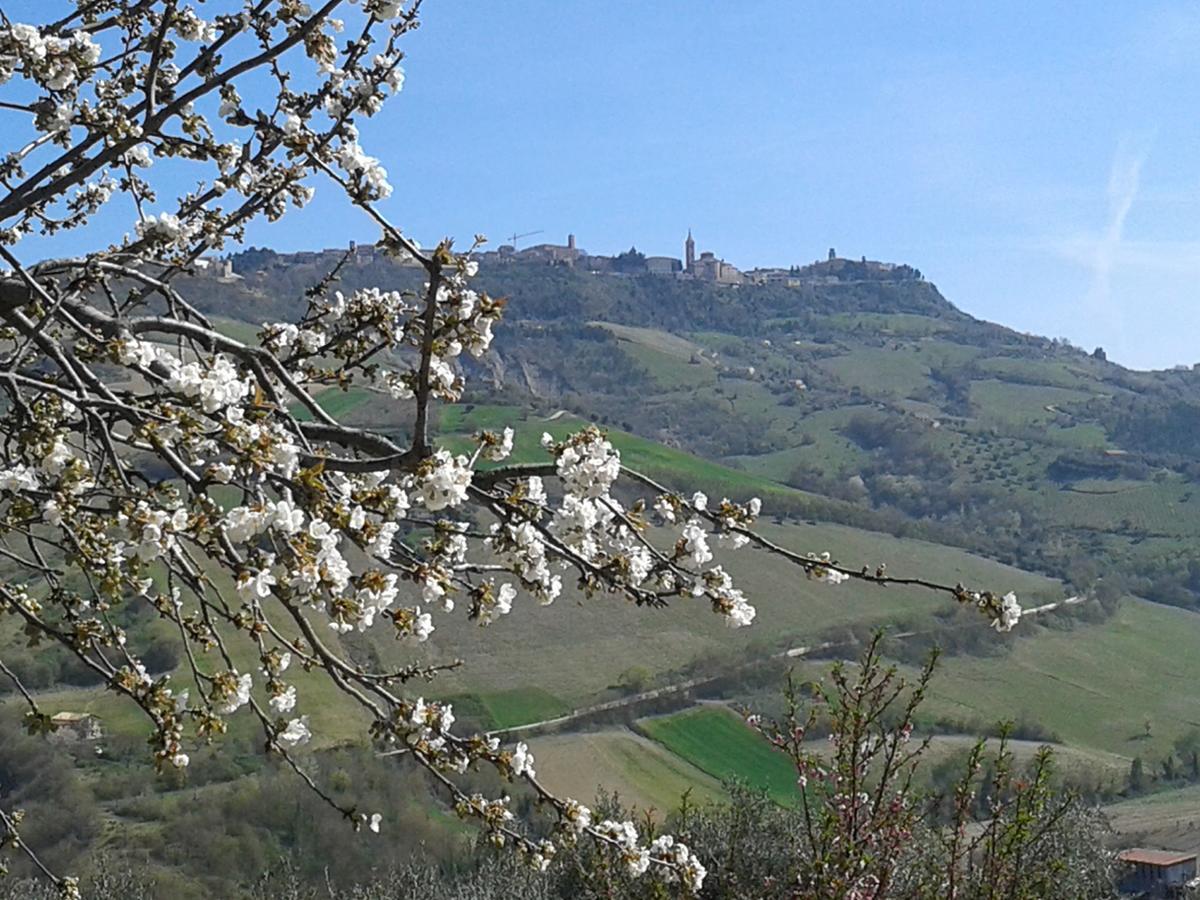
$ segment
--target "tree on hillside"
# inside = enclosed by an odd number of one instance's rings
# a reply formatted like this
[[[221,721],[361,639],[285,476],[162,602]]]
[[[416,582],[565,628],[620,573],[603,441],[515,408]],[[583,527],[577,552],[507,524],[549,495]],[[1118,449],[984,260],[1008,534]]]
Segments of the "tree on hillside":
[[[612,266],[614,271],[629,274],[645,273],[646,269],[645,256],[634,247],[633,247],[614,258]]]
[[[552,604],[568,579],[589,595],[612,594],[646,607],[701,601],[733,628],[752,624],[756,610],[713,558],[709,542],[776,553],[817,581],[918,584],[979,609],[1000,631],[1012,629],[1022,612],[1015,597],[840,565],[828,555],[784,549],[753,531],[760,502],[685,497],[626,467],[604,433],[591,426],[562,440],[544,437],[544,463],[511,464],[513,429],[481,432],[463,453],[445,448],[431,426],[435,405],[458,401],[465,387],[459,357],[485,355],[505,302],[471,289],[476,264],[447,241],[425,250],[383,215],[390,175],[360,144],[357,126],[403,86],[401,41],[417,26],[418,0],[255,1],[209,20],[176,0],[78,0],[61,18],[31,25],[0,18],[0,76],[9,86],[2,108],[12,121],[0,200],[1,317],[0,606],[31,640],[73,656],[108,688],[141,709],[158,766],[186,768],[194,745],[220,741],[233,716],[255,719],[268,749],[357,829],[386,829],[386,810],[341,805],[297,760],[295,749],[309,741],[311,700],[295,683],[298,670],[322,675],[342,700],[370,716],[370,740],[423,766],[462,814],[540,869],[561,845],[585,838],[632,872],[697,887],[705,870],[684,845],[661,837],[646,845],[631,822],[604,820],[540,784],[527,746],[455,731],[451,706],[423,698],[418,686],[456,663],[368,667],[342,652],[341,634],[380,628],[420,645],[452,611],[486,625],[505,615],[521,596]],[[181,286],[206,255],[240,241],[249,222],[307,205],[317,187],[344,195],[379,230],[379,250],[423,269],[424,289],[336,291],[336,268],[298,300],[295,320],[266,323],[253,342],[227,336],[189,302]],[[317,402],[320,392],[354,385],[408,404],[404,435],[346,426]],[[123,220],[127,235],[72,257],[38,262],[20,251],[23,237],[54,235]],[[516,820],[505,798],[463,788],[463,773],[488,767],[531,790],[550,823],[536,832]],[[154,671],[139,635],[124,625],[137,610],[168,622],[182,663],[172,672]],[[72,897],[76,882],[42,865],[11,809],[0,809],[0,835]],[[26,701],[31,729],[52,727],[33,692],[0,659],[0,669]],[[645,497],[614,494],[619,478]]]

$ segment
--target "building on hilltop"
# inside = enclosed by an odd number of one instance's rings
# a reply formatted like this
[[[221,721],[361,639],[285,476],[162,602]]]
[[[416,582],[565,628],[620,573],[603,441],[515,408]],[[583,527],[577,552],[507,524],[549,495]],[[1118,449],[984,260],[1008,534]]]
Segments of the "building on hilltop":
[[[586,255],[581,258],[579,265],[592,274],[612,274],[614,271],[614,257],[594,255]]]
[[[196,273],[222,281],[240,280],[241,276],[234,272],[232,257],[223,258],[216,256],[204,256],[195,260],[193,264]]]
[[[359,244],[354,241],[350,241],[349,246],[350,258],[350,262],[357,265],[362,265],[369,264],[375,260],[376,256],[376,248],[374,244]]]
[[[864,281],[889,282],[924,280],[920,271],[908,265],[869,260],[864,256],[859,260],[839,257],[831,247],[828,260],[820,260],[797,269],[794,275],[805,281],[831,283]]]
[[[767,267],[753,269],[743,274],[747,281],[757,285],[782,284],[788,287],[799,287],[802,282],[795,268]]]
[[[586,255],[577,248],[575,234],[568,234],[566,245],[544,244],[535,245],[519,251],[513,251],[511,255],[519,260],[540,261],[559,265],[574,266],[579,259]]]
[[[678,258],[663,256],[647,256],[645,259],[645,268],[648,273],[654,275],[677,275],[683,271],[683,266],[681,262]]]
[[[703,251],[694,263],[691,275],[696,280],[725,284],[740,284],[743,280],[742,274],[735,267],[716,257],[712,251]]]
[[[704,251],[696,258],[695,251],[695,243],[690,228],[685,243],[686,266],[679,277],[706,282],[731,285],[741,284],[744,280],[742,273],[732,265],[717,257],[710,251]]]

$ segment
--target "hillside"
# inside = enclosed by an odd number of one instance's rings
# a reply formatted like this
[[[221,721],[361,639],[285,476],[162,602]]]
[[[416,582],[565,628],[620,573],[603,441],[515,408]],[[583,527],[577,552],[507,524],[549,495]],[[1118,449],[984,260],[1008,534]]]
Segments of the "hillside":
[[[519,406],[545,417],[560,409],[743,472],[750,479],[804,490],[773,511],[952,543],[1089,588],[1103,578],[1115,594],[1129,591],[1156,601],[1190,607],[1200,602],[1200,562],[1191,548],[1200,533],[1200,399],[1200,374],[1191,371],[1135,372],[1061,342],[1024,334],[962,314],[924,279],[723,286],[649,276],[595,275],[561,267],[516,262],[482,267],[479,286],[511,300],[493,352],[473,378],[469,402]],[[236,286],[198,278],[202,307],[234,318],[259,322],[295,310],[302,291],[322,274],[315,266],[282,265],[260,250],[234,263],[246,278]],[[414,270],[378,260],[342,270],[342,289],[366,285],[415,287]],[[333,399],[339,412],[372,419],[371,403],[354,412],[352,398]]]
[[[969,737],[1011,717],[1027,735],[1057,743],[1066,776],[1099,796],[1122,792],[1134,756],[1153,766],[1198,727],[1200,709],[1183,687],[1200,674],[1188,660],[1200,634],[1200,616],[1177,608],[1200,604],[1200,502],[1191,480],[1200,476],[1200,451],[1190,442],[1197,377],[1190,372],[1136,373],[1069,346],[975,320],[959,311],[924,280],[721,287],[654,277],[597,276],[556,267],[515,264],[482,269],[480,285],[511,300],[492,353],[471,371],[464,403],[435,410],[441,443],[459,450],[479,428],[516,427],[515,461],[542,460],[541,432],[561,437],[592,421],[605,427],[626,463],[680,489],[764,499],[763,532],[800,552],[830,550],[843,562],[1017,593],[1028,606],[1087,591],[1100,601],[1024,622],[1015,634],[998,637],[975,615],[919,590],[819,585],[782,560],[746,549],[721,558],[760,611],[755,627],[730,632],[705,608],[637,609],[612,597],[567,593],[549,608],[526,602],[486,630],[463,618],[443,617],[425,652],[430,661],[469,660],[421,692],[451,700],[460,718],[486,728],[513,728],[693,679],[706,686],[663,703],[621,707],[606,719],[530,739],[550,784],[586,796],[603,782],[631,801],[663,812],[690,786],[696,800],[720,799],[722,778],[743,777],[785,803],[791,779],[717,703],[741,702],[771,708],[789,649],[834,640],[832,655],[853,655],[855,641],[877,626],[916,634],[888,646],[906,666],[936,644],[949,650],[923,721],[940,760],[959,754]],[[186,860],[163,857],[164,836],[190,796],[189,823],[254,810],[242,837],[264,857],[306,845],[320,815],[297,806],[284,817],[262,813],[288,784],[256,754],[250,722],[235,722],[233,763],[201,748],[187,779],[163,779],[133,760],[146,728],[137,715],[80,673],[6,633],[4,655],[51,707],[98,713],[107,728],[103,755],[55,756],[77,772],[72,796],[90,798],[98,834],[141,836],[163,872],[179,878],[179,896],[201,896],[221,879],[202,861],[215,843]],[[315,267],[274,265],[260,251],[242,281],[193,278],[186,289],[228,334],[252,342],[259,323],[296,315],[304,289],[322,275]],[[311,762],[332,772],[346,791],[384,783],[393,766],[362,746],[362,718],[333,702],[312,712],[321,737]],[[318,401],[345,421],[406,435],[405,406],[362,390],[327,390]],[[413,837],[453,850],[460,831],[410,780],[400,804]],[[413,269],[377,262],[343,269],[340,286],[415,287]],[[351,660],[410,662],[385,629],[339,640]],[[789,658],[806,678],[820,676],[826,662]],[[149,619],[130,626],[151,637],[162,624]],[[303,678],[309,696],[324,697],[317,679]],[[184,665],[164,652],[159,671]]]

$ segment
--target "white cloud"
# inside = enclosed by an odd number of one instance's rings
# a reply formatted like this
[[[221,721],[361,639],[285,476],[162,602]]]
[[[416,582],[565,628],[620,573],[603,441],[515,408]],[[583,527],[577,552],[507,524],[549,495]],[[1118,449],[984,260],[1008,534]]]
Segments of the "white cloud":
[[[1125,223],[1139,192],[1142,167],[1148,153],[1144,150],[1137,152],[1131,150],[1128,141],[1122,141],[1118,146],[1111,166],[1107,189],[1109,218],[1105,230],[1094,243],[1091,263],[1092,281],[1086,300],[1093,311],[1110,316],[1117,312],[1112,303],[1111,290],[1112,274],[1123,250]]]

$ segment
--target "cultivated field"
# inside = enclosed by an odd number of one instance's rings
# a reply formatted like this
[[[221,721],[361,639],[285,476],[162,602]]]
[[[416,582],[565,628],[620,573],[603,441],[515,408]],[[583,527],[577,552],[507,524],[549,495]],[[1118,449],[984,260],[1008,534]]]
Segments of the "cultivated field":
[[[1162,757],[1177,737],[1200,725],[1200,697],[1193,689],[1200,677],[1200,618],[1195,613],[1131,599],[1107,622],[1060,631],[1046,630],[1015,642],[1010,655],[1002,660],[962,657],[946,658],[932,689],[928,710],[981,723],[1023,718],[1042,723],[1067,745],[1125,756]],[[1148,719],[1151,733],[1145,734]]]

